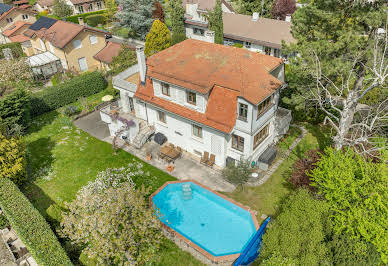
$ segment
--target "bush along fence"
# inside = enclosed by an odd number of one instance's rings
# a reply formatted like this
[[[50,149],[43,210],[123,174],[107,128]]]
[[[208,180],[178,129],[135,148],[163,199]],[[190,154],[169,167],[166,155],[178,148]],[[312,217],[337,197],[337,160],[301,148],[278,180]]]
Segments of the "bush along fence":
[[[61,245],[48,224],[38,211],[33,206],[13,182],[6,178],[0,178],[0,206],[13,229],[14,229],[21,240],[26,246],[30,253],[39,265],[73,265],[67,256]]]
[[[86,21],[86,19],[88,16],[95,15],[103,15],[105,12],[105,10],[101,10],[97,11],[75,15],[67,17],[66,16],[66,21],[67,21],[79,24],[78,18],[81,17],[83,18],[83,21]]]
[[[107,87],[107,83],[101,73],[97,72],[92,72],[81,75],[63,83],[48,88],[42,91],[35,94],[31,97],[31,115],[35,116],[54,110],[58,108],[77,101],[81,97],[86,97],[101,91]]]

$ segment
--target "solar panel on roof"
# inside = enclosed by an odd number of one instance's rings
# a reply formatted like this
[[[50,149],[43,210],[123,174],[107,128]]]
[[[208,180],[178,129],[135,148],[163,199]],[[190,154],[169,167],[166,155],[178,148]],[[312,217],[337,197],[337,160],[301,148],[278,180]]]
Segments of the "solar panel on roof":
[[[6,4],[0,3],[0,15],[5,12],[9,11],[12,7],[12,6]]]
[[[50,18],[42,16],[34,23],[29,27],[29,29],[37,31],[43,28],[49,29],[57,20]]]

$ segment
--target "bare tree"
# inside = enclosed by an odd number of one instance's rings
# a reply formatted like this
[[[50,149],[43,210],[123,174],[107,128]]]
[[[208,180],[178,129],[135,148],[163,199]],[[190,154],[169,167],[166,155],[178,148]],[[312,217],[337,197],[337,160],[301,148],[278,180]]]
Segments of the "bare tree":
[[[360,103],[369,91],[370,92],[380,87],[384,89],[388,88],[387,84],[388,76],[388,66],[387,62],[388,42],[387,27],[382,35],[375,33],[371,36],[374,44],[372,50],[373,56],[368,56],[369,51],[365,51],[361,54],[352,60],[352,68],[346,78],[342,77],[342,82],[340,86],[328,78],[322,73],[320,63],[318,56],[314,53],[315,61],[316,89],[311,90],[312,99],[326,115],[324,122],[330,124],[337,134],[333,138],[336,149],[340,149],[345,146],[352,146],[356,148],[361,152],[372,156],[376,156],[376,151],[385,148],[386,143],[381,143],[381,136],[384,136],[388,123],[388,99],[383,99],[375,106],[371,106]]]

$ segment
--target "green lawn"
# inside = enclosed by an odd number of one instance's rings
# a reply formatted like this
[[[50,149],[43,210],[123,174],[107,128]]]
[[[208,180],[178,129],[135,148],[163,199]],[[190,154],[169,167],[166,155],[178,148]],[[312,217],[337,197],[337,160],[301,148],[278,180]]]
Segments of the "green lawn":
[[[107,168],[124,166],[133,160],[140,160],[129,153],[119,150],[116,155],[113,154],[111,145],[94,138],[72,125],[70,118],[57,112],[51,112],[35,118],[25,138],[27,146],[29,181],[23,188],[24,192],[38,210],[47,218],[46,210],[52,203],[64,207],[64,202],[73,200],[77,192],[80,188],[96,178],[97,173]],[[188,253],[184,252],[167,239],[162,247],[160,259],[152,264],[154,265],[201,265]],[[167,181],[176,179],[168,174],[150,165],[146,164],[145,168],[156,178],[149,178],[141,180],[134,180],[136,184],[150,186],[155,190]],[[98,101],[99,95],[90,98],[91,104]]]
[[[292,171],[292,166],[295,161],[303,156],[306,151],[317,148],[322,148],[329,144],[328,132],[320,127],[316,126],[311,126],[306,124],[303,126],[308,130],[307,134],[295,148],[288,158],[287,157],[266,183],[258,187],[253,187],[245,186],[243,192],[240,187],[232,193],[224,193],[228,196],[250,207],[258,212],[258,217],[260,222],[260,215],[265,214],[271,216],[276,216],[282,201],[286,199],[288,194],[294,189],[288,180]],[[290,136],[295,134],[291,132]]]

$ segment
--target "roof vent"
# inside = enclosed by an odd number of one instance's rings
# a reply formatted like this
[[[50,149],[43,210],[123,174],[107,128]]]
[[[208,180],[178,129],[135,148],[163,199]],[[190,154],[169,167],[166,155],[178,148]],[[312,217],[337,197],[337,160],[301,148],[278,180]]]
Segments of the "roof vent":
[[[252,21],[258,21],[259,17],[259,13],[255,12],[252,14]]]

